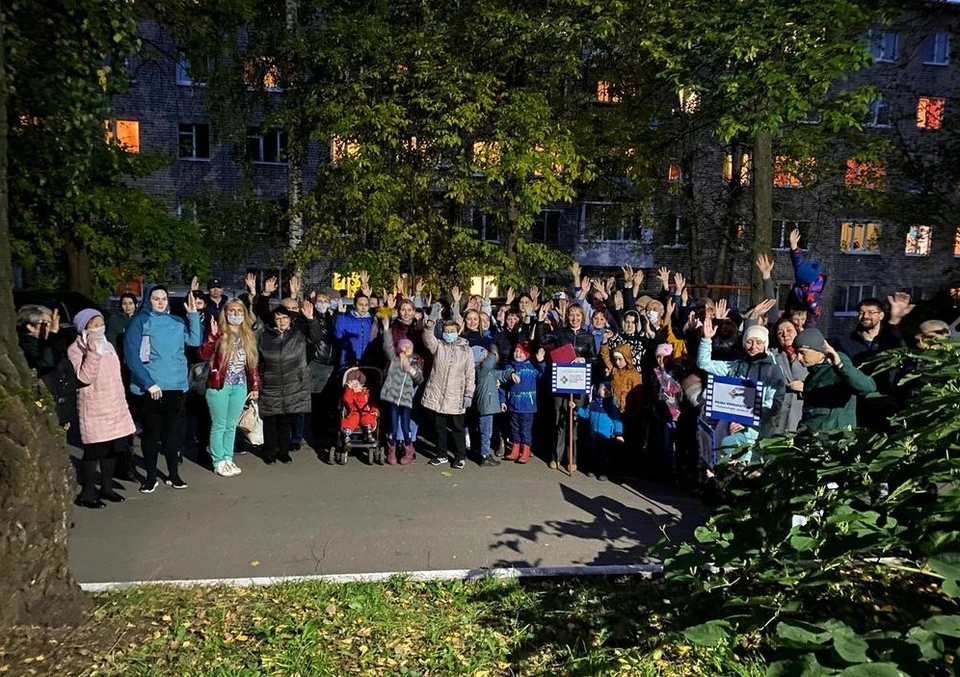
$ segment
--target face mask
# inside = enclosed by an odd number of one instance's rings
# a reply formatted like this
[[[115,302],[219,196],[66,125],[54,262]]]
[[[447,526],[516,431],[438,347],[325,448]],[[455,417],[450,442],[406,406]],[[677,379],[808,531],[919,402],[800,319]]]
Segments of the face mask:
[[[458,338],[458,334],[448,332],[444,332],[442,335],[443,340],[448,343],[452,344],[456,342]]]
[[[229,324],[235,326],[243,324],[244,317],[241,315],[227,315],[227,320]]]
[[[685,397],[690,404],[695,406],[699,404],[699,399],[702,393],[702,386],[698,385],[693,385],[684,390]]]
[[[105,327],[101,327],[90,329],[85,331],[86,338],[89,340],[98,341],[104,338],[105,334]]]
[[[659,312],[657,311],[650,310],[646,312],[647,319],[652,323],[656,323],[659,318]]]
[[[319,303],[316,305],[316,309],[321,313],[326,313],[330,308],[330,304],[328,303]]]

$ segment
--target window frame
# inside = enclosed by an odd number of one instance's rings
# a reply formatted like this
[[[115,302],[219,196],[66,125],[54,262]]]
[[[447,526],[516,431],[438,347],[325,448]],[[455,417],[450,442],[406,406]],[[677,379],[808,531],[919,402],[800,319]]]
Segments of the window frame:
[[[188,87],[206,87],[208,82],[201,82],[193,80],[189,75],[190,61],[185,55],[180,54],[175,61],[175,82],[177,86]]]
[[[896,63],[899,57],[900,47],[899,33],[897,31],[879,30],[872,29],[868,31],[868,49],[875,62],[880,63]],[[893,40],[893,56],[886,55],[887,40],[888,36],[892,36]],[[876,54],[873,46],[878,46]]]
[[[560,243],[560,236],[562,221],[564,217],[564,210],[560,209],[542,209],[535,218],[534,226],[532,230],[531,228],[529,241],[532,243],[543,244],[547,246],[559,247]],[[550,241],[546,236],[548,231],[547,218],[553,214],[557,220],[556,237],[556,241]],[[543,233],[543,239],[536,239],[533,234],[535,229]]]
[[[274,166],[286,166],[289,162],[284,158],[287,146],[287,132],[279,128],[271,128],[264,133],[259,128],[251,127],[248,128],[247,141],[248,141],[247,150],[250,151],[250,143],[255,140],[258,142],[258,154],[256,158],[249,157],[249,151],[247,159],[251,161],[255,164]],[[276,160],[265,160],[268,141],[272,139],[276,146]]]
[[[679,215],[672,215],[673,235],[673,243],[661,245],[663,249],[679,250],[688,248],[688,243],[682,242],[683,226],[683,217]]]
[[[877,256],[881,255],[880,243],[882,238],[883,226],[882,222],[878,220],[860,219],[849,219],[840,221],[840,252],[845,255],[862,256]],[[854,228],[863,227],[863,238],[864,242],[869,243],[869,232],[871,227],[876,228],[876,249],[854,249],[850,247],[856,239],[855,236],[856,230],[853,231],[849,244],[845,249],[843,243],[844,228],[848,226]]]
[[[849,283],[838,286],[838,292],[844,293],[844,310],[837,310],[837,303],[834,301],[832,315],[835,317],[857,317],[857,307],[863,299],[876,297],[876,285],[867,283]],[[859,290],[859,296],[853,304],[851,304],[850,295],[851,288],[855,288]],[[864,294],[864,289],[869,289],[869,293]]]
[[[863,121],[864,126],[872,128],[884,129],[892,127],[892,121],[889,103],[883,97],[871,100],[868,104],[868,111]],[[886,122],[880,122],[882,114],[886,114]]]
[[[927,43],[932,41],[930,60],[924,55],[922,64],[926,66],[949,66],[952,37],[950,33],[945,31],[937,31],[927,35],[921,48],[921,52],[927,51]],[[937,61],[936,59],[941,50],[943,61]],[[942,50],[937,49],[938,45],[942,45]]]
[[[936,131],[941,129],[945,110],[946,97],[930,96],[922,96],[918,96],[918,101],[916,111],[916,125],[918,129],[930,131]],[[938,104],[935,102],[939,102],[939,115],[932,115],[932,112],[936,110]],[[929,122],[933,120],[933,125]]]
[[[491,215],[475,206],[471,207],[471,226],[475,231],[481,242],[500,244],[501,240],[499,233],[496,233],[494,238],[488,237],[487,232],[491,219]],[[477,218],[479,217],[482,223],[481,227],[477,229]]]
[[[105,120],[106,134],[106,139],[108,143],[112,140],[116,140],[121,149],[130,154],[139,154],[141,151],[140,128],[140,121],[128,119],[109,119]],[[128,126],[133,125],[136,131],[136,142],[134,146],[130,147],[121,140],[120,130],[121,124]]]
[[[925,258],[930,256],[932,252],[933,227],[925,224],[912,224],[908,229],[905,240],[904,249],[904,255],[911,258]],[[916,228],[916,233],[914,237],[914,251],[909,251],[910,247],[911,235]]]
[[[774,244],[771,249],[775,251],[790,251],[789,238],[789,234],[793,228],[797,228],[801,231],[800,246],[800,251],[806,251],[810,248],[804,245],[807,241],[809,236],[809,232],[813,222],[808,220],[794,220],[778,218],[774,218],[771,223],[775,226],[780,223],[780,232],[779,245]],[[771,233],[771,239],[773,243],[778,242],[773,233]],[[801,226],[806,223],[805,227]]]
[[[960,258],[960,225],[955,230],[953,250],[953,258]]]
[[[210,162],[212,153],[210,127],[209,123],[178,123],[178,160],[197,162]],[[206,127],[207,131],[207,143],[206,156],[198,155],[198,127]],[[181,154],[182,148],[180,144],[181,140],[189,134],[191,138],[192,155],[186,156]],[[188,132],[184,131],[183,128],[188,126],[192,129]]]
[[[587,220],[588,206],[602,207],[606,208],[621,205],[622,203],[607,201],[591,201],[587,200],[580,203],[579,213],[578,217],[579,221],[579,229],[581,242],[601,244],[619,244],[637,242],[637,239],[626,238],[628,225],[627,227],[622,223],[618,226],[620,238],[616,239],[596,236],[589,231]]]

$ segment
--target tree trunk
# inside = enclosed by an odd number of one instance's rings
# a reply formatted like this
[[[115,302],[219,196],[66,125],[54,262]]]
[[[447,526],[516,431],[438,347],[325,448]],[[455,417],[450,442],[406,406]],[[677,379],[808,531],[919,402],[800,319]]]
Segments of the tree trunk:
[[[295,253],[300,247],[304,236],[303,217],[299,210],[299,206],[302,195],[302,163],[305,145],[302,141],[297,125],[293,125],[288,131],[287,186],[287,192],[289,212],[289,227],[288,246],[291,252]],[[285,26],[288,33],[293,33],[297,25],[299,0],[285,0]],[[293,272],[301,279],[301,297],[304,287],[302,265],[299,258],[295,256],[296,265]]]
[[[733,242],[737,239],[737,235],[743,192],[743,180],[742,176],[743,162],[743,154],[741,144],[735,141],[731,145],[731,176],[727,188],[728,192],[720,227],[720,240],[717,250],[716,266],[714,274],[715,284],[728,285],[732,283],[735,254],[731,251]],[[729,291],[723,291],[720,296],[727,297]]]
[[[6,30],[2,23],[3,12],[0,6],[0,486],[0,591],[0,625],[23,623],[51,625],[73,623],[79,621],[88,605],[88,600],[73,580],[67,561],[68,508],[73,492],[69,458],[49,405],[41,412],[35,403],[37,383],[27,366],[15,333],[7,184],[7,89],[3,36]]]
[[[758,268],[752,264],[760,254],[770,255],[771,244],[773,176],[772,133],[763,131],[756,134],[753,157],[754,232],[751,262],[751,291],[750,297],[751,307],[763,301],[763,285],[762,276]]]
[[[66,251],[68,271],[68,288],[72,291],[78,292],[89,297],[93,297],[93,285],[91,261],[89,251],[83,246],[71,241],[67,246]]]

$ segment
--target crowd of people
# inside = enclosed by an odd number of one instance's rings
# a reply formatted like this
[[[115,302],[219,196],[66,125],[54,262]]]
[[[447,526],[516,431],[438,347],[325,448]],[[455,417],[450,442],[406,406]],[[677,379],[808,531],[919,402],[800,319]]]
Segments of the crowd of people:
[[[336,448],[331,461],[345,463],[355,445],[383,445],[386,465],[410,465],[421,452],[431,465],[463,469],[470,457],[483,469],[540,458],[551,468],[577,469],[602,482],[615,474],[640,474],[697,486],[723,455],[750,461],[761,438],[805,429],[824,431],[883,425],[901,396],[897,372],[875,372],[868,359],[880,351],[909,346],[923,351],[951,333],[945,321],[927,319],[910,338],[900,328],[914,307],[905,292],[860,301],[856,329],[828,342],[818,328],[825,277],[816,262],[805,260],[796,231],[791,236],[795,283],[781,310],[775,294],[772,259],[762,255],[756,262],[764,281],[765,300],[749,310],[734,309],[725,299],[695,298],[683,274],[659,268],[653,296],[643,293],[645,273],[626,264],[622,278],[588,278],[575,263],[570,286],[545,297],[535,285],[524,292],[508,288],[502,303],[494,303],[490,292],[466,296],[455,286],[435,300],[417,279],[409,295],[371,289],[367,273],[360,274],[360,290],[349,300],[330,289],[305,292],[296,276],[289,280],[289,293],[276,306],[277,280],[246,275],[247,292],[228,299],[216,279],[203,295],[195,278],[182,313],[171,312],[169,290],[161,284],[145,289],[142,301],[127,293],[120,298],[120,312],[105,318],[98,309],[83,310],[72,319],[76,337],[63,344],[58,313],[42,306],[24,306],[18,316],[19,341],[28,361],[54,397],[58,417],[83,447],[78,505],[95,509],[124,499],[114,488],[113,478],[139,481],[141,493],[153,493],[159,484],[158,463],[161,452],[166,462],[165,484],[175,489],[188,488],[178,472],[185,440],[184,411],[194,420],[199,460],[222,478],[241,474],[234,455],[246,445],[237,428],[250,402],[257,402],[263,442],[255,451],[265,463],[288,463],[307,439],[317,449]],[[707,378],[711,373],[763,384],[760,423],[752,425],[710,419],[704,412]],[[586,364],[594,387],[579,397],[555,394],[549,374],[554,363]],[[140,434],[144,475],[138,474],[133,455],[135,434]]]

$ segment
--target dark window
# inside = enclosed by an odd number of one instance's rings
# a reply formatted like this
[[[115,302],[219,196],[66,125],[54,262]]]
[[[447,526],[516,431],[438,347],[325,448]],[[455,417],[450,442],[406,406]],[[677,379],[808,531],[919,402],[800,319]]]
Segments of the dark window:
[[[205,124],[180,124],[178,136],[179,144],[179,157],[183,159],[209,159],[210,155],[210,136],[209,125]]]
[[[555,246],[559,245],[560,224],[563,216],[562,212],[548,210],[540,212],[531,230],[531,242],[540,243]]]
[[[249,128],[247,142],[247,159],[255,162],[279,164],[286,163],[287,133],[277,129],[269,130],[266,134],[261,134],[259,128]]]

